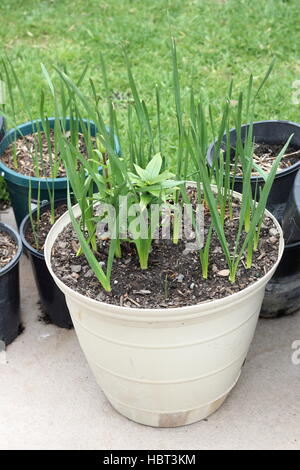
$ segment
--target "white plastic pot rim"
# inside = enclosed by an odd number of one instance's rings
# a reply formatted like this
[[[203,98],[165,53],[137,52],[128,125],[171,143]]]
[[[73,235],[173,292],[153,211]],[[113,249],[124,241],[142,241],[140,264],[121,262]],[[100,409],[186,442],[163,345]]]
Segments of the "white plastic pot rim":
[[[147,308],[127,307],[110,304],[86,297],[65,285],[56,275],[52,270],[51,259],[52,248],[56,239],[61,232],[71,221],[68,211],[59,218],[53,226],[46,239],[44,251],[46,264],[55,282],[68,298],[72,299],[84,307],[88,305],[88,309],[98,312],[101,308],[101,314],[113,318],[131,321],[146,322],[155,322],[189,320],[210,314],[217,313],[227,308],[229,304],[233,306],[243,301],[254,293],[254,291],[269,281],[276,269],[282,256],[284,248],[284,241],[281,227],[276,219],[270,212],[266,210],[265,214],[272,219],[279,233],[280,237],[278,257],[272,268],[262,277],[250,285],[236,293],[227,296],[220,299],[204,301],[200,303],[184,307],[164,308]],[[76,217],[80,215],[80,209],[78,204],[72,208]],[[234,195],[239,198],[242,196],[234,191]]]

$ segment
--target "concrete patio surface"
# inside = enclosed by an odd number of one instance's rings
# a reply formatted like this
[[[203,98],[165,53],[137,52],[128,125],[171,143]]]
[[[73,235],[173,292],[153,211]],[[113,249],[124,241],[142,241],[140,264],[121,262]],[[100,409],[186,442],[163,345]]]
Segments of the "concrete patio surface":
[[[293,363],[292,358],[293,352],[292,343],[300,338],[300,314],[274,320],[260,320],[239,382],[222,407],[205,421],[181,428],[171,429],[158,429],[147,427],[131,422],[114,411],[95,382],[79,346],[74,330],[63,330],[38,320],[39,312],[38,297],[28,259],[23,255],[21,267],[22,322],[26,330],[7,348],[5,361],[2,353],[0,363],[0,449],[103,449],[107,450],[126,449],[164,450],[199,449],[300,449],[300,366]],[[13,217],[11,211],[1,214],[1,220],[12,225]]]

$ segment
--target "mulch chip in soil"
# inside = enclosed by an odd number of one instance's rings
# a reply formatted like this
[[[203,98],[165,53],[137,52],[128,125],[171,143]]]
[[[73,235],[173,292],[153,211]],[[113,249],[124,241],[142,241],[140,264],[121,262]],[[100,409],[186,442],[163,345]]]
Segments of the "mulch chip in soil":
[[[25,237],[28,243],[34,248],[41,253],[43,253],[44,246],[47,236],[53,225],[50,219],[50,208],[41,213],[39,223],[35,223],[35,237],[31,223],[29,222],[26,229],[25,233]],[[67,210],[67,203],[62,203],[55,208],[55,221],[59,219],[61,215],[63,215]],[[38,241],[38,246],[36,243],[36,238]]]
[[[5,232],[0,231],[0,269],[4,268],[7,264],[11,262],[15,256],[18,248],[16,242]]]
[[[269,173],[271,169],[275,159],[278,155],[282,149],[285,143],[279,144],[268,144],[263,142],[261,143],[254,143],[254,159],[255,163],[259,165],[265,173]],[[283,156],[278,169],[277,172],[279,172],[290,167],[299,161],[300,157],[300,148],[292,145],[289,145],[285,152],[284,156]],[[242,169],[239,161],[237,168],[236,175],[241,176],[242,174]],[[258,172],[254,168],[252,171],[252,176],[260,176]],[[232,158],[234,158],[234,149],[231,153]]]
[[[27,176],[36,177],[37,175],[35,160],[38,159],[38,165],[40,173],[39,177],[51,177],[51,163],[55,158],[59,158],[59,151],[55,157],[54,132],[51,128],[50,133],[50,138],[52,154],[50,157],[48,147],[48,141],[45,133],[41,131],[42,145],[42,152],[40,151],[40,147],[38,133],[30,134],[20,137],[5,150],[3,156],[1,157],[4,164],[11,169],[19,173]],[[87,150],[83,134],[79,133],[78,147],[83,156],[87,156]],[[66,177],[66,172],[64,167],[61,162],[60,163],[56,177]],[[14,161],[14,154],[16,155],[17,163],[17,168]],[[64,135],[68,138],[71,135],[69,131]],[[94,138],[91,138],[92,142],[96,142]],[[41,166],[41,158],[43,163]]]
[[[214,233],[212,239],[209,263],[209,275],[207,281],[202,278],[198,251],[185,252],[186,245],[183,239],[176,245],[169,240],[154,240],[152,251],[149,258],[149,268],[141,271],[134,245],[127,242],[122,244],[122,258],[114,260],[111,279],[111,292],[107,293],[101,286],[83,255],[77,256],[79,245],[75,232],[70,224],[61,232],[52,249],[52,267],[58,278],[71,288],[84,296],[104,302],[127,307],[150,308],[164,308],[179,307],[197,304],[201,302],[222,298],[237,292],[253,283],[266,274],[277,260],[279,243],[279,235],[271,218],[265,218],[261,231],[261,238],[257,252],[253,252],[253,263],[251,269],[246,269],[244,258],[238,269],[235,284],[229,283],[227,265],[219,241]],[[234,240],[233,233],[237,231],[239,210],[235,203],[233,220],[227,218],[225,222],[225,232],[228,240]],[[99,240],[97,259],[105,269],[108,251],[108,242]],[[205,227],[209,227],[210,215],[205,215]]]

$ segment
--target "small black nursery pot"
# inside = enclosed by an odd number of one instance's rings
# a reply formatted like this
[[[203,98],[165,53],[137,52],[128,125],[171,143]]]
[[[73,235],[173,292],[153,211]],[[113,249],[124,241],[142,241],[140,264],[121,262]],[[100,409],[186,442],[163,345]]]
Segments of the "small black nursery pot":
[[[19,276],[19,263],[22,252],[22,243],[18,234],[11,228],[4,223],[0,223],[0,233],[5,232],[17,245],[17,251],[13,259],[5,266],[0,271],[0,340],[4,342],[6,346],[11,343],[18,335],[20,330],[20,299]]]
[[[300,149],[300,125],[289,121],[271,120],[269,121],[259,121],[253,123],[253,136],[256,143],[277,144],[283,146],[291,135],[294,134],[290,144]],[[300,160],[288,168],[282,170],[276,174],[275,179],[268,198],[267,207],[276,217],[282,212],[282,204],[286,204],[297,173],[300,167]],[[262,187],[264,183],[263,177],[257,176],[251,176],[251,182],[253,197],[255,197],[256,189],[257,185]],[[207,161],[210,167],[213,163],[216,141],[209,146],[207,153]],[[234,189],[238,192],[242,192],[242,176],[235,176]],[[232,147],[235,147],[236,141],[236,129],[230,129],[230,142]],[[249,124],[241,126],[241,133],[242,139],[245,139]],[[226,135],[224,135],[224,144],[226,141]]]
[[[59,327],[69,329],[73,327],[72,321],[66,304],[65,297],[55,283],[47,268],[45,261],[44,254],[36,250],[26,239],[26,233],[30,223],[30,219],[28,214],[23,220],[20,227],[20,234],[23,245],[29,256],[31,262],[43,312],[47,314],[52,323]],[[49,209],[50,205],[51,204],[47,203],[40,208],[41,213],[42,213]],[[60,200],[55,203],[57,205],[67,202],[64,200]],[[35,218],[37,209],[35,209],[32,213],[33,218]]]

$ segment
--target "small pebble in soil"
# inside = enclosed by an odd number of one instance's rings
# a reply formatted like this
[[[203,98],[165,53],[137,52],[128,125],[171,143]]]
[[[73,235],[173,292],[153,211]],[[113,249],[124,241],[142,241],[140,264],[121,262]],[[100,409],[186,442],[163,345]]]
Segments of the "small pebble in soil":
[[[228,270],[230,269],[224,269],[220,271],[219,270],[217,274],[219,275],[217,276],[225,277],[229,276],[230,271]]]
[[[269,233],[271,236],[277,236],[278,234],[278,233],[277,229],[273,228],[270,228]]]
[[[151,291],[147,290],[137,290],[139,291],[133,290],[133,293],[136,294],[146,295],[151,294]]]
[[[79,273],[81,271],[82,267],[81,265],[71,265],[71,269],[72,273]]]
[[[93,276],[93,272],[90,268],[84,275],[85,278],[88,278]]]
[[[104,298],[106,297],[104,292],[100,292],[96,297],[96,301],[97,300],[101,301],[106,299]]]

